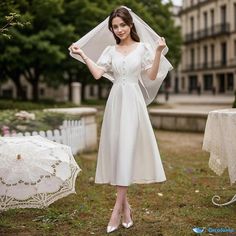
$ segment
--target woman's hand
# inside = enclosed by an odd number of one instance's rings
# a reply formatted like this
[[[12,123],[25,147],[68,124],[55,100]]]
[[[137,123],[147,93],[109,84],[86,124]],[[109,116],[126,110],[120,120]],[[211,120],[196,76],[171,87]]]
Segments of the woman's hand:
[[[166,43],[164,37],[160,37],[157,43],[157,46],[154,60],[152,66],[152,67],[147,70],[148,76],[151,80],[155,80],[157,76],[159,70],[160,60],[161,62],[162,50],[166,47]]]
[[[67,49],[70,51],[74,54],[76,54],[80,56],[83,60],[84,62],[87,66],[90,71],[95,79],[100,79],[103,74],[104,74],[105,70],[97,66],[98,65],[94,62],[88,57],[86,55],[80,47],[74,43]]]
[[[156,50],[159,52],[163,52],[162,51],[166,46],[165,38],[164,37],[160,37],[158,41],[158,45]]]
[[[72,52],[72,53],[77,54],[81,56],[83,56],[84,53],[83,53],[82,49],[81,49],[73,43],[68,49]]]

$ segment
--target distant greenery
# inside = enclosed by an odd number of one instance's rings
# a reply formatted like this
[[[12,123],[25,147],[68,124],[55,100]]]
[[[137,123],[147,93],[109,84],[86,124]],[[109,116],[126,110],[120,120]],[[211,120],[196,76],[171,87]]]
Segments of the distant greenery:
[[[45,112],[37,110],[28,112],[25,113],[35,116],[35,119],[29,118],[22,119],[16,115],[20,112],[16,110],[3,110],[5,111],[0,111],[0,135],[3,135],[7,130],[11,132],[17,132],[15,133],[22,132],[26,132],[39,131],[44,130],[42,131],[57,129],[62,125],[64,119],[65,120],[76,120],[80,118],[80,116],[76,115],[72,115],[59,113],[49,112]]]
[[[68,51],[69,46],[95,27],[99,23],[105,19],[113,9],[121,5],[125,5],[130,8],[150,25],[157,33],[166,38],[169,49],[168,57],[175,67],[180,60],[180,53],[181,39],[180,28],[175,26],[170,10],[172,3],[163,4],[161,0],[116,0],[112,1],[102,0],[34,0],[30,1],[24,0],[17,1],[9,0],[0,1],[0,28],[8,24],[4,16],[9,16],[13,12],[21,16],[22,21],[31,23],[23,28],[17,24],[7,29],[12,38],[0,37],[0,81],[11,80],[16,88],[17,98],[27,99],[20,77],[23,76],[32,87],[32,96],[35,101],[39,100],[39,83],[43,81],[49,85],[55,87],[61,84],[69,86],[69,97],[71,100],[71,83],[78,80],[82,85],[82,99],[83,101],[85,88],[86,84],[97,83],[100,91],[106,80],[101,80],[97,81],[93,79],[87,68],[76,60],[70,57]]]
[[[70,102],[56,102],[52,100],[41,100],[38,102],[24,101],[20,101],[12,99],[11,100],[7,99],[0,99],[0,110],[8,109],[21,110],[32,110],[49,108],[68,107],[78,107],[78,106]]]
[[[9,31],[9,29],[13,27],[18,26],[23,28],[25,26],[31,24],[28,22],[23,22],[22,23],[20,14],[18,14],[14,12],[10,12],[9,15],[5,16],[5,20],[4,25],[0,25],[0,37],[2,36],[7,38],[10,39],[11,39],[11,35]],[[0,23],[2,23],[1,20]],[[1,8],[1,4],[0,6]]]
[[[93,106],[100,105],[105,105],[107,100],[105,99],[85,99],[87,100],[82,103],[85,105]]]

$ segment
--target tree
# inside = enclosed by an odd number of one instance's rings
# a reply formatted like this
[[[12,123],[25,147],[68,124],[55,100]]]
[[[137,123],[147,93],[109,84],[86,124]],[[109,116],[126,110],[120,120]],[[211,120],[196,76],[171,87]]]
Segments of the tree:
[[[181,32],[180,28],[175,26],[174,23],[170,9],[173,5],[171,1],[165,4],[162,3],[162,0],[141,0],[146,9],[151,16],[150,18],[145,19],[150,26],[161,36],[166,38],[168,47],[169,47],[168,58],[172,63],[174,67],[178,67],[177,66],[180,61],[181,53],[181,47],[182,41]]]
[[[170,11],[171,3],[167,4],[163,4],[160,0],[143,1],[127,0],[123,1],[119,0],[113,1],[110,3],[105,0],[99,0],[95,1],[85,0],[78,1],[74,0],[65,0],[65,12],[63,20],[66,24],[72,24],[75,28],[75,34],[76,36],[74,41],[76,41],[92,29],[99,23],[104,20],[113,9],[121,5],[126,5],[145,20],[158,34],[167,38],[168,47],[170,48],[168,56],[174,65],[177,65],[180,58],[180,53],[181,37],[180,30],[174,26]],[[101,90],[103,83],[110,83],[106,80],[100,80],[98,81],[91,79],[92,77],[85,66],[70,58],[69,61],[73,60],[74,62],[68,64],[68,58],[67,62],[63,63],[68,74],[74,75],[70,81],[75,80],[77,74],[77,79],[82,85],[82,99],[84,94],[84,89],[87,84],[94,83],[98,84],[98,85]],[[73,73],[69,72],[73,70]]]
[[[53,77],[53,70],[56,64],[59,69],[60,67],[60,63],[66,56],[62,50],[59,42],[61,38],[66,38],[72,31],[71,27],[61,24],[60,18],[63,13],[63,0],[46,0],[45,1],[35,0],[30,1],[21,1],[19,4],[20,13],[25,15],[31,20],[31,26],[23,29],[13,29],[11,30],[13,37],[5,51],[7,54],[8,47],[16,47],[21,58],[19,62],[22,73],[27,80],[32,86],[33,98],[36,102],[38,99],[38,90],[39,82],[48,79],[48,77]],[[10,65],[14,64],[12,60]],[[62,78],[58,78],[59,81]]]
[[[104,83],[109,83],[108,80],[94,80],[86,67],[69,56],[68,49],[71,43],[76,41],[92,29],[99,23],[104,20],[111,11],[116,7],[120,5],[126,5],[145,20],[159,34],[167,38],[167,42],[170,49],[169,57],[174,63],[178,61],[180,48],[179,31],[174,25],[169,8],[171,4],[162,4],[160,0],[144,0],[140,1],[132,0],[116,0],[111,3],[106,0],[99,0],[95,1],[89,0],[30,0],[20,0],[16,1],[12,0],[4,0],[5,5],[1,8],[0,19],[11,12],[15,12],[21,15],[22,20],[32,22],[29,26],[22,28],[17,27],[9,28],[9,32],[13,37],[9,41],[0,36],[0,58],[1,80],[3,76],[12,79],[18,89],[18,96],[23,98],[22,89],[20,83],[20,76],[23,75],[32,86],[34,100],[38,100],[38,86],[40,81],[45,81],[51,86],[57,86],[63,83],[69,85],[69,91],[71,91],[71,83],[78,80],[82,85],[82,98],[84,98],[84,88],[89,83],[97,83],[100,89]],[[0,25],[4,25],[1,21]]]
[[[91,84],[95,83],[98,84],[109,83],[105,79],[103,82],[99,81],[93,79],[87,68],[81,63],[70,57],[67,49],[71,43],[76,41],[88,32],[93,28],[99,23],[104,20],[110,10],[111,6],[106,0],[102,1],[96,1],[96,2],[88,0],[83,0],[79,1],[75,0],[64,0],[64,7],[65,11],[62,18],[62,22],[67,25],[73,25],[74,29],[74,34],[69,42],[65,47],[67,55],[68,55],[62,63],[62,68],[67,76],[65,80],[69,87],[69,91],[71,91],[71,83],[76,81],[81,83],[82,101],[85,99],[85,88],[87,84]]]
[[[2,2],[0,2],[0,10],[1,8],[0,17],[0,37],[2,36],[7,38],[10,39],[11,37],[11,35],[9,29],[13,27],[22,27],[26,26],[30,24],[30,22],[24,20],[24,19],[18,12],[16,3],[12,0],[6,0]]]
[[[0,78],[1,82],[11,79],[15,85],[17,90],[17,98],[25,98],[24,92],[20,81],[20,77],[22,72],[20,68],[19,61],[19,51],[17,47],[12,46],[10,40],[12,36],[10,29],[14,27],[16,28],[28,26],[31,23],[22,16],[19,13],[17,6],[14,1],[10,0],[6,0],[0,3],[1,12],[0,13],[0,56],[1,54],[0,61]]]
[[[124,2],[120,1],[112,1],[112,3],[105,0],[96,0],[98,1],[84,0],[79,1],[75,0],[65,0],[64,4],[65,12],[63,16],[63,23],[68,24],[72,24],[75,29],[75,36],[72,42],[76,41],[87,33],[106,18],[108,15],[115,7],[128,3],[130,7],[137,9],[144,14],[148,14],[142,10],[143,5],[139,3],[134,0]],[[87,68],[81,63],[72,58],[67,58],[62,64],[66,74],[69,75],[68,82],[77,81],[81,83],[82,89],[82,100],[84,100],[84,91],[87,84],[97,84],[99,89],[98,93],[101,97],[101,91],[104,84],[110,83],[107,79],[97,80],[93,79]]]

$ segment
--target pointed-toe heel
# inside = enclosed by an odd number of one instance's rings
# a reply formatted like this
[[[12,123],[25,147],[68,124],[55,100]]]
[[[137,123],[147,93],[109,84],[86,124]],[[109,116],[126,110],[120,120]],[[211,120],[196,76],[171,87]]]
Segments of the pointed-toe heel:
[[[121,212],[119,212],[119,222],[117,226],[108,225],[107,228],[107,233],[111,233],[117,230],[118,230],[120,224],[121,218]]]
[[[133,221],[131,221],[127,223],[123,222],[122,224],[124,228],[125,227],[127,229],[131,227],[132,225],[133,227]]]
[[[118,226],[114,227],[116,226],[107,226],[107,233],[111,233],[117,230],[118,228]]]
[[[133,226],[134,222],[133,224],[133,220],[129,221],[131,222],[125,223],[127,222],[122,222],[123,227],[125,227],[127,229]],[[130,213],[131,219],[132,217],[132,211],[130,206],[129,205]]]

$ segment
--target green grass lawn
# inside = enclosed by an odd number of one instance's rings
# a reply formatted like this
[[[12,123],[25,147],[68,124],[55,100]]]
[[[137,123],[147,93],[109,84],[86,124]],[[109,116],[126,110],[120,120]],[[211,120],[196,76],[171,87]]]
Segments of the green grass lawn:
[[[220,177],[210,170],[208,166],[209,154],[201,150],[203,134],[178,132],[156,131],[156,135],[164,167],[167,177],[167,181],[161,184],[133,185],[130,186],[128,195],[133,210],[134,226],[128,230],[121,227],[117,232],[112,233],[112,235],[120,235],[153,236],[157,235],[174,236],[195,235],[192,230],[193,227],[206,227],[206,233],[208,228],[232,228],[236,230],[236,203],[223,207],[217,207],[212,204],[211,199],[213,195],[217,194],[222,196],[221,202],[229,201],[236,192],[235,185],[231,186],[229,182],[228,173],[226,172]],[[77,194],[72,194],[54,203],[45,209],[15,209],[0,213],[0,235],[38,235],[67,235],[106,235],[106,229],[115,199],[115,188],[111,186],[94,184],[94,177],[96,165],[96,153],[79,154],[76,159],[82,170],[79,175],[76,182],[76,188]],[[234,235],[224,233],[216,235]],[[215,235],[213,234],[205,233],[201,235]]]

